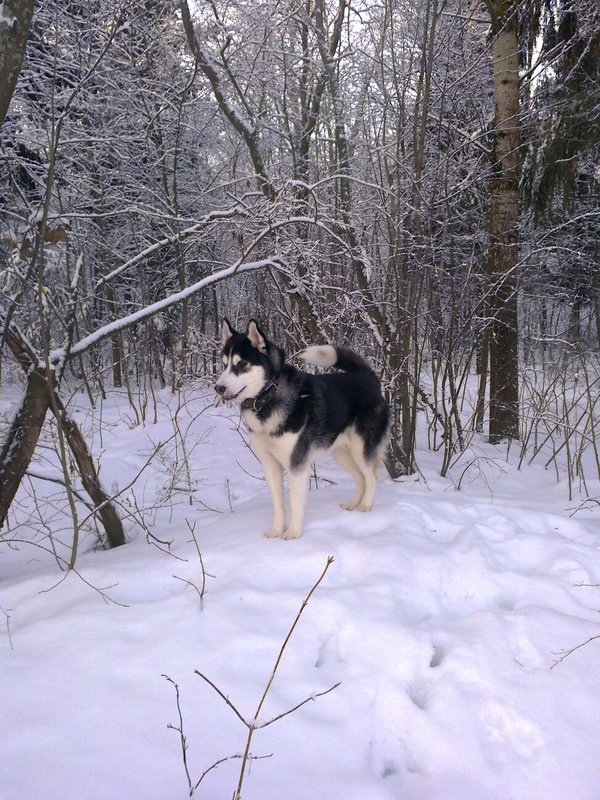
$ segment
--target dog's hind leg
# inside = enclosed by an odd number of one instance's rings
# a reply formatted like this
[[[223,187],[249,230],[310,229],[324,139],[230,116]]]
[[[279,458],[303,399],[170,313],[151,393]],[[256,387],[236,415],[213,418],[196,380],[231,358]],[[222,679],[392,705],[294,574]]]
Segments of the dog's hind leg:
[[[332,452],[333,456],[339,465],[347,471],[355,481],[356,487],[354,495],[350,501],[340,504],[340,507],[346,510],[353,510],[358,507],[362,500],[365,492],[366,485],[363,473],[355,461],[349,448],[345,447],[340,447]]]
[[[377,483],[377,475],[380,459],[379,454],[375,454],[371,459],[366,459],[364,455],[364,446],[362,440],[357,437],[351,441],[349,453],[351,458],[361,475],[363,483],[363,492],[357,503],[352,506],[351,510],[356,510],[364,512],[372,510]]]
[[[290,500],[290,520],[287,529],[281,534],[281,538],[286,539],[291,539],[298,538],[302,535],[303,521],[307,490],[308,490],[309,467],[288,471],[288,481]]]
[[[285,512],[283,478],[283,468],[273,455],[269,453],[266,449],[256,447],[257,454],[262,464],[265,478],[270,491],[273,511],[273,517],[271,527],[264,535],[269,538],[280,537],[285,528]]]
[[[372,510],[377,483],[377,477],[378,461],[366,461],[363,459],[360,467],[365,479],[365,488],[364,493],[358,505],[356,505],[355,510],[366,512]]]

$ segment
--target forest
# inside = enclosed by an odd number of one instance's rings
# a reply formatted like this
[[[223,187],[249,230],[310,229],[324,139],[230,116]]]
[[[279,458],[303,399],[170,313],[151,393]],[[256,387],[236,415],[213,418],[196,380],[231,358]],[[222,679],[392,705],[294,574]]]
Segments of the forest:
[[[245,433],[231,408],[216,407],[212,387],[221,369],[222,318],[243,329],[256,318],[292,360],[307,345],[329,342],[358,350],[375,368],[391,411],[391,432],[382,478],[390,508],[405,486],[432,492],[442,528],[447,489],[501,496],[503,479],[512,503],[555,498],[563,518],[584,519],[572,540],[589,542],[600,506],[600,9],[597,0],[34,0],[2,0],[0,9],[0,557],[7,554],[9,582],[30,574],[29,557],[45,565],[44,584],[72,575],[109,605],[115,598],[89,558],[117,547],[114,564],[135,541],[170,556],[179,535],[202,577],[180,579],[203,597],[207,578],[202,556],[225,557],[203,541],[203,520],[234,511],[252,495],[254,464]],[[348,798],[468,799],[403,785],[390,795],[347,793]],[[0,565],[0,608],[11,650],[18,626],[11,598],[3,596]],[[176,690],[180,738],[190,797],[199,788],[188,772],[179,686]],[[338,478],[315,468],[310,494],[325,495]],[[591,562],[572,579],[598,590]],[[521,784],[511,796],[560,798]],[[578,796],[591,798],[595,770],[589,766]],[[582,623],[572,647],[599,638]],[[318,568],[301,563],[305,589]],[[472,796],[489,796],[490,785],[479,784]],[[245,757],[235,800],[248,771]],[[429,520],[424,499],[416,516]]]
[[[294,353],[307,342],[344,341],[368,354],[382,378],[394,418],[387,467],[392,478],[415,472],[417,438],[426,430],[427,445],[438,452],[442,476],[477,432],[496,442],[518,440],[524,462],[536,458],[540,441],[548,437],[568,453],[569,479],[583,482],[581,453],[592,447],[598,463],[594,420],[600,328],[598,167],[600,34],[597,4],[590,2],[425,2],[356,6],[343,1],[288,4],[117,2],[37,4],[13,97],[5,97],[1,141],[2,381],[19,380],[28,363],[38,364],[40,381],[83,385],[91,400],[108,388],[181,387],[189,377],[214,373],[220,317],[268,319],[271,335]],[[21,473],[36,445],[15,428],[5,441],[1,469]],[[19,43],[5,38],[6,66]],[[4,519],[11,499],[2,495],[0,518]],[[27,417],[18,424],[28,430],[40,426]]]

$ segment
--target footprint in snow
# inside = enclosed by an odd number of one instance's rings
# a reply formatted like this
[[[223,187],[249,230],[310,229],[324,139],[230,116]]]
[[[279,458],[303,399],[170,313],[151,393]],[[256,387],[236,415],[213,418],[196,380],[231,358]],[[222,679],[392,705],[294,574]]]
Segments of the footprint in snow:
[[[418,681],[420,680],[414,682],[407,687],[407,694],[409,698],[416,707],[424,711],[427,710],[429,703],[430,688],[425,681]]]
[[[436,668],[440,666],[443,662],[445,658],[446,654],[443,646],[437,643],[433,643],[433,651],[429,665],[430,668]]]
[[[489,702],[482,712],[482,720],[487,730],[488,740],[493,745],[495,750],[508,751],[524,759],[530,760],[536,758],[539,750],[543,747],[544,740],[536,726],[513,709],[498,702]]]

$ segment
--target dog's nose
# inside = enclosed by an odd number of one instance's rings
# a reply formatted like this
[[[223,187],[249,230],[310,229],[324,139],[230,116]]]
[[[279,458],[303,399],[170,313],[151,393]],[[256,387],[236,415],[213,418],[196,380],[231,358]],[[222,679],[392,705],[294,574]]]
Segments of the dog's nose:
[[[221,385],[217,383],[214,388],[215,388],[215,392],[220,395],[224,394],[226,389],[224,385]]]

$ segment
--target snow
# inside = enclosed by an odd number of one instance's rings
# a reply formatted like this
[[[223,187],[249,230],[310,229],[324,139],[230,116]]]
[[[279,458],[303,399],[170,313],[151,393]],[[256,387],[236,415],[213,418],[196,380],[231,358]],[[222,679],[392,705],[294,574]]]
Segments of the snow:
[[[560,657],[599,633],[600,543],[597,506],[573,515],[563,487],[536,465],[518,471],[505,454],[488,447],[484,456],[496,459],[497,469],[456,485],[437,476],[428,453],[419,454],[423,477],[382,482],[371,514],[343,512],[338,505],[352,493],[350,481],[332,462],[321,466],[309,492],[305,535],[295,542],[262,538],[271,518],[267,490],[232,409],[212,406],[211,389],[200,383],[178,398],[163,392],[147,403],[145,421],[138,425],[124,395],[113,393],[93,410],[81,394],[69,406],[96,455],[105,487],[124,490],[160,442],[158,453],[117,501],[130,537],[127,545],[110,551],[96,550],[92,533],[83,534],[76,573],[62,573],[48,550],[47,529],[36,522],[35,500],[45,508],[57,552],[67,558],[71,535],[64,497],[57,485],[37,480],[24,485],[0,554],[0,672],[2,800],[29,800],[40,797],[84,800],[168,800],[189,796],[180,743],[175,690],[165,675],[178,685],[192,784],[217,760],[243,753],[249,731],[231,708],[195,671],[211,680],[249,723],[263,724],[308,699],[297,711],[253,732],[252,761],[241,792],[244,800],[327,798],[351,800],[597,800],[600,783],[599,640]],[[230,800],[237,786],[240,758],[225,761],[206,775],[195,796]],[[256,712],[285,638],[330,555],[335,559],[304,609],[286,648],[265,704]],[[60,478],[48,431],[33,471]],[[137,509],[145,509],[143,530]],[[455,484],[465,467],[457,465]],[[192,530],[202,557],[204,578]]]
[[[14,16],[5,13],[4,2],[0,2],[0,24],[3,24],[9,27],[13,27],[17,22],[17,18]]]

